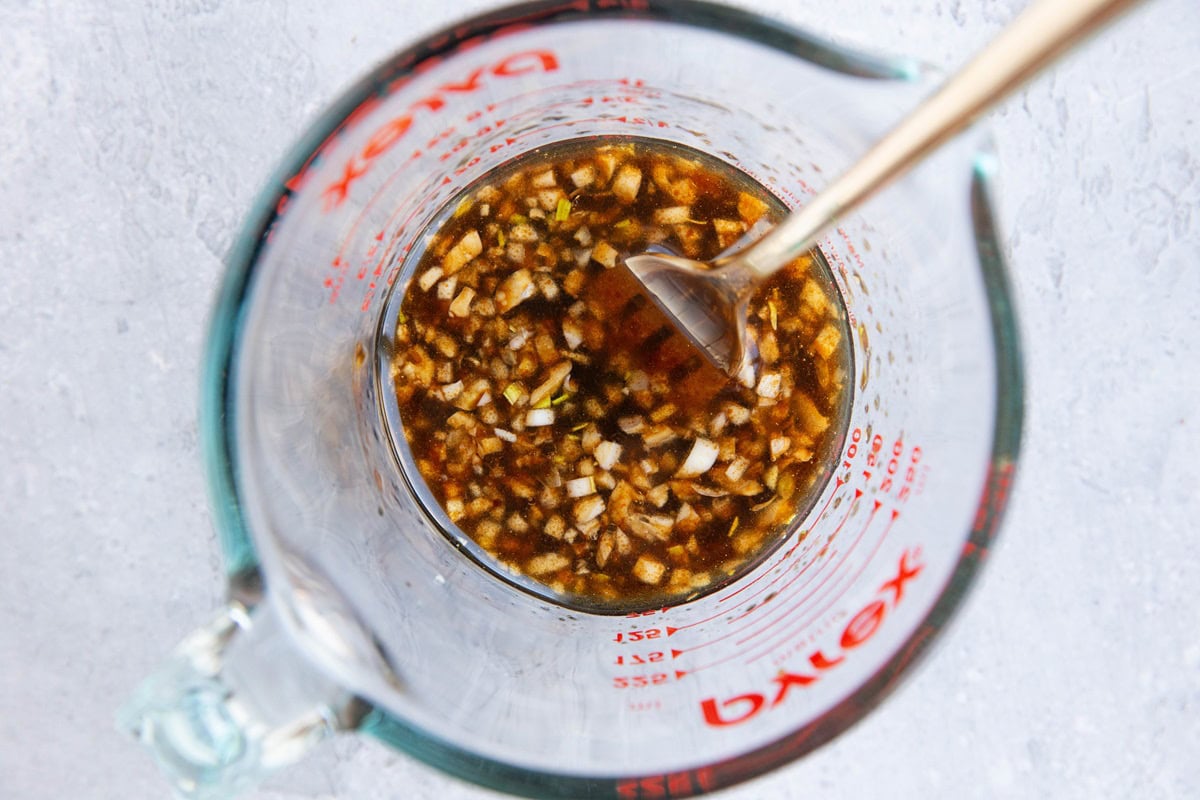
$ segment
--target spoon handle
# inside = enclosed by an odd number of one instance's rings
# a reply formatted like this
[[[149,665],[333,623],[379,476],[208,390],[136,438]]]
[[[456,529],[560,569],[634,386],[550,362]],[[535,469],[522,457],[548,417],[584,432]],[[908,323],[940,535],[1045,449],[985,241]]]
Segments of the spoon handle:
[[[764,278],[812,248],[825,228],[928,155],[1068,49],[1141,0],[1036,0],[994,39],[986,48],[906,117],[857,162],[804,207],[787,218],[737,259]]]

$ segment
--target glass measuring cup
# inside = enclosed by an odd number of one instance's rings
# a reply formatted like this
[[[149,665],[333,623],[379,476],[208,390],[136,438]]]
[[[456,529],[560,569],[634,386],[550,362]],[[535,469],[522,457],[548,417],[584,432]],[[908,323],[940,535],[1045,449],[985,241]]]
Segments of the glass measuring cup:
[[[911,62],[856,55],[744,12],[695,2],[595,2],[530,3],[473,19],[402,52],[346,94],[305,137],[266,191],[235,252],[212,325],[202,419],[214,506],[229,573],[230,603],[141,688],[121,721],[150,747],[180,791],[195,797],[225,797],[337,730],[360,730],[468,780],[530,797],[682,797],[730,785],[796,758],[838,734],[882,700],[956,608],[993,535],[1012,477],[1021,417],[1020,368],[1014,321],[987,196],[991,158],[970,138],[946,149],[841,226],[822,243],[854,330],[854,406],[831,478],[784,544],[741,580],[691,603],[622,618],[567,609],[494,578],[435,527],[402,474],[394,426],[388,421],[388,298],[413,276],[409,259],[427,224],[458,190],[498,165],[541,144],[599,134],[662,138],[716,155],[760,180],[793,208],[850,162],[926,91],[923,71]]]

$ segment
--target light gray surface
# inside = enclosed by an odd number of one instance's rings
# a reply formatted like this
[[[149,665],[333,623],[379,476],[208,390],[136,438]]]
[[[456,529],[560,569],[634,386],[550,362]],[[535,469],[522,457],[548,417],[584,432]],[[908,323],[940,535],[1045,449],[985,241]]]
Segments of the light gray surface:
[[[166,794],[149,760],[113,731],[114,708],[163,654],[222,599],[221,570],[206,504],[198,445],[196,401],[203,332],[223,259],[257,189],[286,148],[338,90],[398,46],[486,3],[362,2],[333,14],[324,3],[77,3],[0,0],[0,541],[0,798],[150,798]],[[835,743],[789,768],[720,796],[731,798],[1200,797],[1200,560],[1195,542],[1200,499],[1195,457],[1200,448],[1200,144],[1196,84],[1200,79],[1200,5],[1193,0],[1158,0],[1007,104],[993,119],[1005,173],[999,198],[1025,333],[1029,396],[1024,454],[1008,523],[985,575],[935,657],[880,710]],[[1016,0],[845,0],[823,3],[758,3],[771,14],[841,40],[953,66],[1015,13]],[[370,742],[346,737],[253,796],[265,800],[320,797],[484,798],[496,795],[458,783]]]

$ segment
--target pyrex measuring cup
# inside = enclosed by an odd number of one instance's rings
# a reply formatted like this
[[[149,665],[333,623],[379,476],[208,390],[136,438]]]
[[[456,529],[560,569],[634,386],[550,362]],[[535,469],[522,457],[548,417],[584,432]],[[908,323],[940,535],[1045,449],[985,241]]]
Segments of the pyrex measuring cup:
[[[267,190],[234,253],[213,323],[204,389],[203,424],[213,501],[229,575],[230,603],[143,685],[121,720],[150,748],[180,792],[193,797],[222,797],[292,759],[333,730],[361,730],[462,778],[518,794],[552,797],[681,797],[727,786],[799,757],[845,729],[883,699],[952,615],[987,549],[1005,504],[1020,436],[1021,376],[1014,320],[988,199],[991,158],[970,137],[951,145],[851,218],[822,243],[854,330],[854,405],[829,481],[782,545],[747,576],[694,602],[622,617],[573,610],[498,580],[436,528],[399,468],[401,440],[389,418],[387,300],[413,277],[409,252],[447,199],[490,169],[541,144],[587,136],[632,135],[678,142],[720,157],[760,180],[793,208],[858,155],[927,90],[918,64],[851,53],[745,12],[690,1],[594,0],[527,4],[478,17],[405,50],[348,92],[306,135]]]

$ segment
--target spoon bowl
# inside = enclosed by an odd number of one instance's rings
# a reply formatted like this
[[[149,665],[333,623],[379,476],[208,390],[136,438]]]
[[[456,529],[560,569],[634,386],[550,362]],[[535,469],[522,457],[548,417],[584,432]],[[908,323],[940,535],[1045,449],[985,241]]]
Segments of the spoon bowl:
[[[715,366],[744,382],[753,380],[753,343],[747,341],[746,313],[749,299],[762,282],[816,244],[819,236],[835,222],[899,176],[903,175],[1052,61],[1140,0],[1037,0],[979,54],[890,131],[859,160],[804,207],[756,241],[732,255],[723,254],[709,264],[659,251],[628,257],[625,262],[653,300]]]

